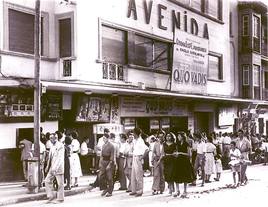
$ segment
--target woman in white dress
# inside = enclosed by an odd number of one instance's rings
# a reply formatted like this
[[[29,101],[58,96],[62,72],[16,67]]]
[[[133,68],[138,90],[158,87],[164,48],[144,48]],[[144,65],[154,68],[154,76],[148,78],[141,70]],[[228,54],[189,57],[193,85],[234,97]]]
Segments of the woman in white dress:
[[[78,140],[77,141],[78,135],[78,133],[74,131],[71,134],[72,139],[71,146],[70,166],[71,178],[73,183],[73,178],[74,180],[73,187],[78,187],[78,179],[81,175],[82,177],[82,172],[81,168],[80,159],[78,153],[80,153],[80,144]]]
[[[206,145],[205,164],[204,168],[205,174],[205,182],[207,183],[211,182],[210,179],[211,174],[215,173],[215,162],[214,155],[216,152],[216,147],[212,142],[212,138],[210,137],[208,137]]]

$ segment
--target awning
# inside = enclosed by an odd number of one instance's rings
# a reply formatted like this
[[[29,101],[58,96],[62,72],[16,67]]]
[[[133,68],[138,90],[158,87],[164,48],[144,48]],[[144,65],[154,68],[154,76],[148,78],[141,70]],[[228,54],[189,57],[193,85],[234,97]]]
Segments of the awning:
[[[91,91],[92,93],[103,94],[107,94],[130,95],[149,96],[153,97],[157,96],[162,97],[166,97],[186,99],[191,99],[210,100],[219,101],[232,102],[249,104],[252,103],[260,105],[264,105],[268,106],[268,101],[261,100],[245,99],[233,97],[215,96],[209,95],[187,94],[179,93],[171,91],[150,90],[146,89],[139,89],[138,87],[134,88],[127,85],[123,86],[100,84],[78,83],[63,81],[42,81],[42,85],[48,89],[46,90],[56,90],[68,92],[80,92],[85,93],[85,91]]]

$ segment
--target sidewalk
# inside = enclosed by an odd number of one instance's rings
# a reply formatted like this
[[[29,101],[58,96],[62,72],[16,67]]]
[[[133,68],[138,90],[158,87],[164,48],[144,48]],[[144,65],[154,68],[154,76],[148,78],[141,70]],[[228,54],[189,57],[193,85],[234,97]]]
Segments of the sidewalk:
[[[0,183],[0,206],[3,206],[18,203],[37,200],[42,200],[46,199],[46,195],[44,186],[41,188],[38,193],[34,194],[29,193],[29,192],[27,188],[22,186],[26,184],[26,182],[14,182],[10,183]],[[69,196],[85,192],[89,189],[89,183],[95,182],[94,181],[96,177],[95,175],[88,175],[81,177],[79,180],[79,186],[71,189],[72,190],[66,191],[65,192],[65,196]]]
[[[39,193],[35,194],[29,194],[27,188],[22,186],[26,182],[20,182],[14,183],[0,183],[0,206],[3,206],[18,203],[37,200],[42,200],[46,199],[45,187],[41,188]],[[197,180],[197,186],[188,186],[188,194],[192,196],[199,196],[199,194],[208,193],[218,191],[229,188],[228,185],[233,183],[232,174],[230,170],[226,170],[222,173],[220,181],[216,182],[214,179],[215,175],[212,175],[210,180],[213,182],[209,183],[205,183],[205,187],[201,187],[201,180]],[[80,178],[79,181],[79,186],[71,189],[70,191],[65,191],[65,196],[69,196],[87,192],[95,194],[100,190],[96,188],[89,192],[89,183],[93,183],[96,177],[95,175],[88,175]],[[151,187],[153,182],[153,177],[145,177],[144,182],[144,195],[152,195]],[[251,169],[258,168],[262,165],[255,165],[253,166],[248,166],[248,174],[250,174]],[[116,183],[114,188],[116,192],[119,187],[119,183]],[[125,193],[125,191],[120,191],[120,195],[121,193]],[[167,185],[166,187],[166,194],[167,192]],[[251,178],[253,176],[248,176]],[[249,182],[251,182],[250,178]]]

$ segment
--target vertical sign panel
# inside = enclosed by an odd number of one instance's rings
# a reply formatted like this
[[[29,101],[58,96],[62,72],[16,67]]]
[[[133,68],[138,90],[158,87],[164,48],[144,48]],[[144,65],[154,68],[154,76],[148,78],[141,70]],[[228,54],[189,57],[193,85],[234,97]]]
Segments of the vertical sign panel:
[[[171,86],[171,90],[177,92],[188,93],[205,94],[207,90],[207,84],[208,62],[208,40],[177,30],[175,32],[173,56],[172,82]]]

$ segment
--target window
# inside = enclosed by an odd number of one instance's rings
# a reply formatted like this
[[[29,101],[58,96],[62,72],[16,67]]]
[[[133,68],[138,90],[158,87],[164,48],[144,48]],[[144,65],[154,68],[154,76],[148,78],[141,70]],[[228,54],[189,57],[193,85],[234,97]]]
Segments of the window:
[[[223,79],[222,68],[222,55],[214,54],[209,54],[209,74],[208,78],[212,80],[221,80]]]
[[[104,68],[108,67],[109,69],[113,64],[118,65],[115,67],[121,66],[127,64],[133,65],[141,68],[147,69],[166,70],[170,70],[170,65],[171,43],[152,38],[138,34],[132,31],[125,31],[121,29],[113,28],[109,26],[103,25],[102,28],[102,57],[102,61],[109,64],[104,65]]]
[[[254,15],[253,18],[253,36],[257,38],[260,38],[260,18]]]
[[[254,65],[253,68],[253,78],[254,94],[254,99],[260,99],[260,66],[256,65]]]
[[[218,18],[219,12],[218,14],[219,10],[219,1],[217,0],[208,0],[206,6],[205,13],[206,13],[211,16]]]
[[[127,52],[126,32],[118,29],[102,25],[102,59],[105,61],[113,63],[122,64],[126,64]]]
[[[8,49],[11,51],[25,53],[30,54],[34,54],[34,21],[35,17],[33,14],[27,13],[20,11],[14,9],[8,8]],[[43,16],[41,19],[41,55],[43,55]]]
[[[191,7],[199,11],[201,11],[202,5],[203,0],[191,0]]]
[[[152,68],[154,69],[167,70],[169,69],[169,55],[170,53],[169,48],[170,48],[169,44],[161,41],[156,40],[139,35],[135,35],[135,53],[134,64],[140,66]]]
[[[265,71],[264,74],[264,85],[265,89],[268,89],[268,71]]]
[[[191,2],[191,0],[175,0],[178,2],[185,5],[189,6]]]
[[[244,86],[247,85],[245,86],[249,85],[249,65],[244,65],[243,68],[243,77],[242,75],[243,79],[243,84]]]
[[[230,12],[229,15],[229,33],[230,37],[233,37],[233,29],[232,26],[233,28],[233,23],[232,12]]]
[[[255,86],[259,87],[260,85],[260,66],[256,65],[254,65],[253,70],[254,68],[253,75],[253,82],[254,86]]]
[[[242,22],[243,20],[242,24],[243,28],[242,26],[242,35],[244,36],[248,36],[249,34],[249,15],[245,15],[241,18],[243,19]]]
[[[72,55],[72,40],[71,23],[71,18],[67,18],[65,19],[60,19],[59,22],[59,54],[61,58],[64,57],[71,57]]]

